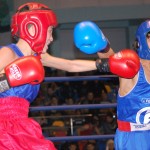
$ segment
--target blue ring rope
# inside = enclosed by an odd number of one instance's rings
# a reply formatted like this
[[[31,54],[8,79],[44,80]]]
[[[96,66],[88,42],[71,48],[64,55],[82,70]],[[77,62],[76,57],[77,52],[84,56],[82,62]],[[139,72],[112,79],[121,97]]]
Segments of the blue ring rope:
[[[30,111],[38,111],[42,110],[40,111],[55,110],[68,110],[72,109],[70,110],[83,109],[87,108],[90,109],[105,108],[113,108],[117,106],[117,105],[116,103],[112,103],[110,104],[86,104],[78,105],[80,104],[76,105],[68,105],[54,106],[44,106],[30,107]]]
[[[118,76],[114,75],[100,75],[96,76],[79,76],[65,77],[45,77],[44,82],[57,82],[72,81],[76,81],[91,80],[113,80],[110,78],[118,78]]]
[[[87,140],[91,140],[95,139],[96,140],[105,139],[109,139],[114,138],[115,135],[111,135],[113,134],[109,135],[95,135],[81,136],[71,136],[57,137],[47,137],[47,139],[53,141],[53,142],[60,141],[74,141]]]

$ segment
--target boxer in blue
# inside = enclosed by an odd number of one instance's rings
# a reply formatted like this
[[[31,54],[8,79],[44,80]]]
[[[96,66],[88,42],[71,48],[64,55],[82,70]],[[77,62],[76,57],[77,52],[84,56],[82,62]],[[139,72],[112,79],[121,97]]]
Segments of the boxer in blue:
[[[96,61],[97,67],[100,72],[105,72],[109,71],[119,76],[119,88],[117,100],[117,106],[118,128],[115,137],[115,150],[150,150],[150,141],[149,143],[150,134],[150,76],[150,20],[146,20],[139,26],[136,33],[136,37],[135,46],[137,53],[132,50],[123,50],[115,54],[107,55],[107,50],[104,54],[105,48],[107,49],[109,43],[107,39],[103,34],[101,30],[97,28],[95,23],[91,22],[87,22],[85,21],[80,23],[76,26],[74,32],[75,36],[75,43],[78,48],[85,53],[90,54],[97,53],[100,57],[106,55],[109,57],[104,59],[99,59]],[[96,35],[98,31],[101,35],[99,40],[94,38],[92,32]],[[88,35],[89,31],[86,31],[87,28],[92,30]],[[95,44],[97,44],[99,47],[95,49]],[[82,39],[78,38],[82,33]],[[99,46],[100,41],[102,46]],[[103,50],[103,54],[100,50],[104,49]]]

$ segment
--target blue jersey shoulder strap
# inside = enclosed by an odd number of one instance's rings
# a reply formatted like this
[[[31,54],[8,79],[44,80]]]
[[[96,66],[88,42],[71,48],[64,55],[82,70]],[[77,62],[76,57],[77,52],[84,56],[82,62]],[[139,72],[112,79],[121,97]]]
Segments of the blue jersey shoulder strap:
[[[6,46],[10,48],[20,57],[24,56],[22,52],[20,50],[16,45],[17,44],[10,44]]]

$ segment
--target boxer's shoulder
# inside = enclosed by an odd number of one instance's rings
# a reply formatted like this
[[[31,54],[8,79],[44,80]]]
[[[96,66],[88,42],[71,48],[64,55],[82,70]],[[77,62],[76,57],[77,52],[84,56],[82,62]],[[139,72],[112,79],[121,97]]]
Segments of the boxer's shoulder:
[[[16,56],[15,52],[9,47],[5,46],[4,46],[0,48],[0,53],[3,54],[3,57],[6,55],[10,57],[11,57],[15,58]],[[1,55],[0,57],[2,57]]]
[[[4,67],[19,57],[14,53],[14,51],[13,50],[6,46],[5,46],[1,48],[0,51],[0,71],[2,71]]]

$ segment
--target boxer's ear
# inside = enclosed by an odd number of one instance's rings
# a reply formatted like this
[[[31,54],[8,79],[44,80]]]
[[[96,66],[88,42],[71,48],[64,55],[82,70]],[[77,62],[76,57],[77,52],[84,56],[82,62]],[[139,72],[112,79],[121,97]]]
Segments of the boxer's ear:
[[[135,39],[134,43],[133,44],[133,49],[136,50],[139,48],[139,43],[138,39]]]
[[[150,31],[146,34],[146,38],[150,39]]]
[[[148,48],[150,49],[150,30],[146,35],[146,39]]]
[[[28,31],[31,36],[34,36],[35,34],[35,26],[32,24],[28,24]]]

